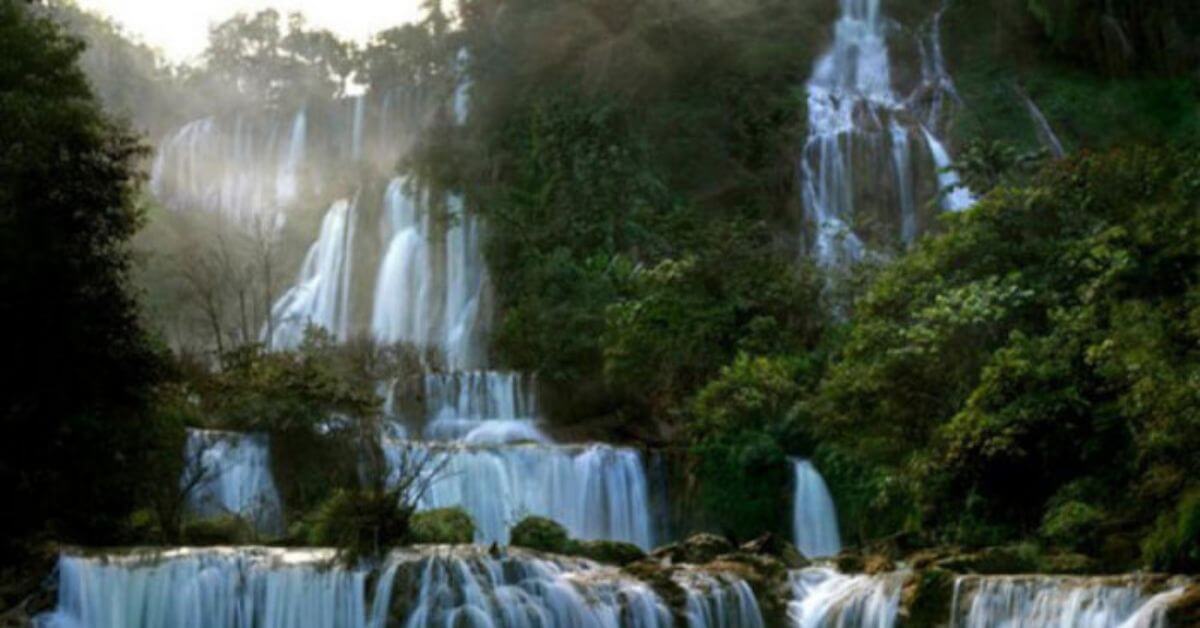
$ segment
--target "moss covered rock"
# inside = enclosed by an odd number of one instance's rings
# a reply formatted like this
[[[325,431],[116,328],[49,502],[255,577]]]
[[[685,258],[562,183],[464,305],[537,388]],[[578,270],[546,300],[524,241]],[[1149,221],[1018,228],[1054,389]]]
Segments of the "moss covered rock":
[[[995,575],[1037,572],[1041,558],[1036,548],[1028,545],[1011,545],[985,548],[972,553],[959,554],[938,561],[936,566],[957,573],[971,573],[985,575]]]
[[[630,543],[614,541],[577,541],[573,540],[568,542],[566,552],[571,555],[583,557],[600,563],[619,566],[624,566],[646,558],[646,553],[639,547]]]
[[[431,510],[414,514],[410,522],[410,533],[413,543],[430,544],[466,544],[474,542],[475,526],[472,518],[462,508],[454,507]]]
[[[560,524],[548,518],[532,516],[523,519],[510,530],[510,545],[560,554],[566,553],[570,539],[567,530]]]

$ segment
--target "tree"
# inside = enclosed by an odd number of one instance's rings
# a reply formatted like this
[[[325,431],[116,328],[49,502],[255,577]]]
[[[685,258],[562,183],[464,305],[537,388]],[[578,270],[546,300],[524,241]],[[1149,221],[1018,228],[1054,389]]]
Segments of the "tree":
[[[5,437],[0,445],[0,498],[9,507],[3,524],[6,546],[40,530],[64,539],[97,542],[111,539],[132,507],[139,487],[147,436],[142,431],[158,362],[157,352],[141,326],[137,304],[127,288],[130,263],[127,242],[142,221],[133,201],[141,180],[136,164],[146,155],[138,139],[103,114],[77,64],[84,45],[62,33],[57,24],[36,15],[21,1],[1,0],[0,9],[0,139],[0,294],[0,321],[11,333],[3,358],[7,378],[0,405]]]

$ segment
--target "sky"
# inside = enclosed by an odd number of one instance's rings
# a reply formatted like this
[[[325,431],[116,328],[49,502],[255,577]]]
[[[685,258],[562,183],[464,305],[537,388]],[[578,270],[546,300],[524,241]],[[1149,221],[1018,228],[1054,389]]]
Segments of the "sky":
[[[416,19],[420,0],[77,0],[80,6],[114,18],[129,33],[136,36],[149,45],[159,49],[173,62],[193,61],[205,48],[209,24],[223,21],[239,12],[253,12],[267,8],[275,8],[285,15],[295,10],[304,13],[310,26],[330,29],[342,37],[364,42],[375,32]]]

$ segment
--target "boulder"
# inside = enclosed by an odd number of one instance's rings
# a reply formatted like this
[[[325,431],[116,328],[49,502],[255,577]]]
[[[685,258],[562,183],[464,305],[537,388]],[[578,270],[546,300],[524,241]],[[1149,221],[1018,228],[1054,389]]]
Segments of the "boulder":
[[[671,544],[657,548],[651,552],[651,556],[661,561],[672,563],[706,564],[718,556],[732,552],[734,547],[726,538],[710,533],[698,533],[681,542]]]
[[[772,556],[782,561],[785,566],[791,569],[801,569],[812,564],[792,544],[770,533],[767,533],[742,545],[739,549],[742,553]]]
[[[639,547],[630,543],[614,541],[572,541],[567,544],[567,554],[583,557],[600,563],[618,566],[624,566],[646,558],[646,553]]]
[[[894,562],[888,556],[881,554],[871,554],[865,558],[863,565],[863,571],[869,575],[875,575],[895,571],[896,567]]]
[[[853,550],[844,550],[834,558],[835,567],[841,572],[847,574],[853,574],[860,573],[864,570],[865,562],[861,554]]]
[[[1098,574],[1104,571],[1100,562],[1088,556],[1076,553],[1055,553],[1042,558],[1039,571],[1051,574],[1074,575],[1089,575]]]
[[[955,573],[970,573],[984,575],[992,575],[1015,574],[1036,572],[1039,566],[1036,553],[1027,546],[1001,546],[985,548],[972,553],[954,555],[937,561],[936,566]]]

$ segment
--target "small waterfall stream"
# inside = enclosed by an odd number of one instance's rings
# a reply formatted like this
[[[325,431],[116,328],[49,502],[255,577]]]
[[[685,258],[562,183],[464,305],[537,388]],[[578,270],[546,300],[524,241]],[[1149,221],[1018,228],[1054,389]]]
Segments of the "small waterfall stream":
[[[236,515],[254,523],[259,532],[278,535],[283,529],[281,500],[271,473],[268,437],[264,434],[247,434],[193,429],[188,431],[184,455],[185,465],[180,482],[187,491],[189,512],[198,516]]]
[[[832,497],[822,477],[810,461],[803,459],[793,459],[794,478],[793,515],[793,530],[795,547],[804,555],[810,558],[834,556],[842,550],[836,511]]]
[[[871,209],[886,217],[898,212],[899,236],[908,243],[918,232],[917,211],[919,207],[912,145],[923,141],[936,164],[945,210],[960,212],[975,201],[952,171],[948,152],[932,130],[942,115],[946,98],[958,99],[942,61],[939,35],[940,13],[935,16],[926,39],[917,41],[922,55],[923,80],[911,96],[902,100],[893,89],[887,38],[888,24],[881,11],[881,0],[840,0],[841,15],[835,25],[832,47],[817,61],[807,86],[808,135],[800,160],[802,202],[809,222],[815,229],[810,252],[822,266],[841,266],[858,261],[867,253],[867,246],[855,225]]]

